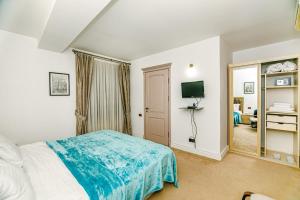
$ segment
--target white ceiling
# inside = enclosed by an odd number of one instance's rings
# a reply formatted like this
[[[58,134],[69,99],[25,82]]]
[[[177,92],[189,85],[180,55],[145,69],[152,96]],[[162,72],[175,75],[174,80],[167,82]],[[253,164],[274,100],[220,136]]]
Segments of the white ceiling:
[[[68,48],[72,42],[90,23],[110,2],[112,0],[88,0],[88,4],[86,0],[58,0],[53,7],[51,14],[44,29],[43,33],[40,38],[38,47],[49,50],[61,52]]]
[[[300,32],[294,31],[293,26],[294,21],[296,0],[121,0],[113,2],[115,3],[101,15],[73,42],[72,46],[107,55],[124,59],[133,59],[166,50],[218,35],[224,35],[224,38],[231,47],[236,50],[262,45],[269,43],[300,37]]]
[[[0,0],[0,29],[24,35],[31,37],[39,38],[42,33],[53,6],[56,0]]]
[[[0,0],[0,29],[37,38],[40,42],[40,47],[58,51],[70,46],[126,60],[130,60],[202,40],[217,35],[221,35],[233,49],[237,50],[300,37],[300,32],[296,32],[293,28],[296,0],[112,0],[108,6],[104,7],[110,0],[93,0],[93,3],[83,0]],[[81,7],[94,13],[87,15],[76,10]],[[82,6],[64,6],[69,2]],[[68,20],[59,19],[67,15]],[[72,34],[62,34],[71,30]]]

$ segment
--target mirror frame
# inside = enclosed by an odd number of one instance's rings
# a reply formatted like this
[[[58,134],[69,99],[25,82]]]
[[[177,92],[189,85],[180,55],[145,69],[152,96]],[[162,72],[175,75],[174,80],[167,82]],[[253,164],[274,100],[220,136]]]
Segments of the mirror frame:
[[[229,139],[229,151],[242,154],[256,157],[260,157],[261,139],[261,86],[261,78],[260,80],[261,72],[261,64],[257,62],[252,62],[254,63],[248,63],[236,65],[232,64],[228,65],[228,109],[228,125],[229,135],[228,133]],[[234,91],[233,84],[233,70],[235,70],[238,68],[247,68],[247,66],[252,67],[256,66],[257,70],[257,88],[256,86],[257,94],[257,142],[256,153],[249,152],[234,148],[233,141],[234,127],[234,123],[232,114],[234,110],[233,109],[234,100],[233,91]]]

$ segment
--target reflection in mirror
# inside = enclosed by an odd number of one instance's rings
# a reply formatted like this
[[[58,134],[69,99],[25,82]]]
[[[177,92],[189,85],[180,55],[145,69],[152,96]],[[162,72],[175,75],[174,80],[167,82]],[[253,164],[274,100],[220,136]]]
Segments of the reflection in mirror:
[[[257,108],[258,104],[257,97],[257,74],[258,72],[256,64],[255,66],[250,66],[238,68],[233,69],[233,115],[234,119],[233,138],[233,149],[247,153],[256,154],[257,150]]]

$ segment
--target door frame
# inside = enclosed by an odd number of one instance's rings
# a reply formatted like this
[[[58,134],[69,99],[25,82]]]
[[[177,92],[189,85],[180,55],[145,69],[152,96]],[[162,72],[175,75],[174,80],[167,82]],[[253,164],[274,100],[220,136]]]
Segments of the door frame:
[[[248,62],[250,63],[238,64],[229,64],[228,67],[228,111],[229,109],[228,116],[228,125],[229,147],[229,151],[245,155],[257,157],[260,157],[261,139],[261,86],[261,63],[257,62]],[[253,153],[240,150],[234,148],[233,145],[233,131],[234,124],[232,115],[233,111],[233,102],[234,98],[233,91],[233,70],[239,68],[247,68],[247,66],[253,66],[256,65],[257,71],[257,88],[256,86],[257,94],[257,144],[256,153]]]
[[[143,74],[143,80],[144,86],[143,88],[144,92],[143,96],[144,100],[143,99],[144,119],[144,132],[143,137],[145,140],[145,136],[146,118],[146,111],[145,107],[146,97],[146,87],[145,74],[148,72],[163,70],[168,69],[168,145],[170,148],[171,144],[171,89],[170,84],[171,80],[171,69],[172,63],[166,63],[164,64],[158,65],[142,68]]]

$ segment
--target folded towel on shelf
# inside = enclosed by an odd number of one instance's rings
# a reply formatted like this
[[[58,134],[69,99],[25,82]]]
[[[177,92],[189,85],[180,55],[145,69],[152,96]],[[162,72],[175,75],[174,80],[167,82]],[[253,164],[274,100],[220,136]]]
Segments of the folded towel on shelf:
[[[276,102],[272,104],[274,105],[272,106],[277,107],[277,106],[280,107],[291,107],[289,108],[293,107],[290,103]]]
[[[269,107],[269,111],[274,112],[284,112],[288,113],[295,112],[295,110],[294,106],[288,103],[280,102],[276,102],[274,103],[273,104],[273,105]]]
[[[288,61],[287,61],[283,63],[283,66],[282,71],[284,72],[293,71],[297,69],[297,65],[295,63]]]
[[[294,110],[294,107],[278,106],[270,106],[276,109],[285,110]]]
[[[291,113],[295,112],[295,109],[284,109],[273,107],[271,106],[269,109],[269,111],[274,112],[280,112],[287,113]]]
[[[295,112],[295,108],[283,108],[275,107],[271,106],[269,109],[269,111],[274,112],[283,112],[290,113]]]
[[[283,64],[281,63],[275,63],[277,64],[272,64],[268,66],[267,71],[268,74],[272,73],[281,72],[281,71],[283,68]]]
[[[286,72],[293,71],[297,69],[297,65],[294,63],[290,61],[286,61],[283,63],[278,63],[272,64],[267,67],[267,69],[266,73],[270,74],[271,73],[282,72]]]
[[[285,109],[285,108],[287,109],[294,108],[291,106],[282,106],[284,105],[280,106],[277,106],[273,105],[273,107]]]

